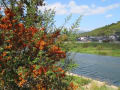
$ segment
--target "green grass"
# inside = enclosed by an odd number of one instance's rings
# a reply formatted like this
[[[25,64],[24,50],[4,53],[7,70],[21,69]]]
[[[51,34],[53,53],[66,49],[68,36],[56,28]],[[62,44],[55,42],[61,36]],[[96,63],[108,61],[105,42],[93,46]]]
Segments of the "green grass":
[[[68,75],[67,77],[68,81],[67,79],[66,83],[71,82],[73,82],[74,85],[77,85],[80,90],[84,90],[83,86],[87,85],[92,82],[91,81],[90,79],[86,79],[81,77]]]
[[[69,75],[67,76],[68,80],[67,81],[70,82],[68,81],[73,82],[73,84],[78,86],[78,88],[74,90],[118,90],[120,89],[116,89],[112,87],[105,84],[102,84],[102,85],[90,79],[85,78],[76,76],[71,76]],[[84,86],[89,86],[87,88]],[[66,82],[66,83],[67,83],[67,82]]]
[[[72,82],[80,86],[83,86],[88,84],[92,81],[91,80],[82,78],[82,77],[73,76],[69,76],[70,79],[71,77]]]
[[[89,90],[117,90],[114,88],[112,88],[106,85],[99,86],[95,83],[92,83],[92,84]]]
[[[120,57],[120,44],[110,43],[72,43],[74,44],[69,44],[70,49],[71,47],[70,51],[73,52],[85,53],[92,54],[102,55],[109,56],[116,56]]]

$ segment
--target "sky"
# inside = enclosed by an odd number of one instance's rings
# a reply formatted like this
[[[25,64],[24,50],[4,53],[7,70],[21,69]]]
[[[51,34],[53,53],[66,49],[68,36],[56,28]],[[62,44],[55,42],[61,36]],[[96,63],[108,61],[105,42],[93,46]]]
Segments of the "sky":
[[[55,10],[56,12],[55,19],[56,23],[55,23],[57,27],[61,26],[64,22],[65,18],[71,14],[72,14],[72,17],[68,24],[67,23],[66,27],[70,27],[75,20],[81,15],[82,15],[82,18],[80,22],[80,30],[83,31],[89,31],[94,29],[97,28],[110,24],[115,23],[118,21],[120,21],[120,0],[46,0],[46,6],[47,4],[46,8],[50,8]]]
[[[66,27],[70,27],[76,20],[78,17],[82,15],[82,17],[80,21],[80,26],[79,28],[81,32],[85,31],[85,32],[96,29],[96,28],[103,27],[103,26],[118,22],[119,20],[120,22],[120,0],[45,0],[46,5],[45,8],[50,9],[50,8],[55,10],[56,11],[55,20],[55,22],[56,20],[55,25],[58,27],[62,26],[65,20],[65,18],[71,14],[72,14],[72,18],[71,19],[68,23],[67,25],[66,23]]]

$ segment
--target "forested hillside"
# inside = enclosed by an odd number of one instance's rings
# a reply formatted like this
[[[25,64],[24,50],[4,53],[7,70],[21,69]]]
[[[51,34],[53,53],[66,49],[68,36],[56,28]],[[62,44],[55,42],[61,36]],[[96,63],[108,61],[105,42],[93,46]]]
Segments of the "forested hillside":
[[[81,36],[102,36],[106,35],[106,36],[114,34],[117,32],[120,32],[120,21],[116,22],[118,23],[113,23],[109,25],[107,25],[103,27],[101,27],[89,32],[86,32],[79,35]]]

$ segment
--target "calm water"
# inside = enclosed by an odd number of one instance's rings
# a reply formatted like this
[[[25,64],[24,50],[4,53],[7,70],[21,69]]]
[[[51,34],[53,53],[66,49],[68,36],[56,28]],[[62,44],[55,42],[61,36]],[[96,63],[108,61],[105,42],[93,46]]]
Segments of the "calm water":
[[[76,53],[72,53],[71,56],[78,65],[79,66],[70,72],[80,75],[81,75],[95,79],[102,81],[104,81],[108,83],[108,84],[112,84],[118,86],[120,86],[120,57],[103,56],[96,55],[86,54]]]

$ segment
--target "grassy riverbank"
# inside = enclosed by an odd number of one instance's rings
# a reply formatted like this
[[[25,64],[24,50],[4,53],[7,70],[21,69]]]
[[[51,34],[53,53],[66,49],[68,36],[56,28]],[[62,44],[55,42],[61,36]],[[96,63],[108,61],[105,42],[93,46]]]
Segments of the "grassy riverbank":
[[[82,53],[95,54],[99,55],[112,56],[119,56],[120,58],[120,44],[116,43],[72,43],[74,44],[69,44],[69,47],[72,49],[69,51],[74,52],[78,52]]]
[[[111,85],[107,85],[105,82],[101,82],[96,80],[92,80],[92,79],[81,76],[79,76],[75,74],[68,74],[68,78],[73,80],[70,82],[73,82],[73,84],[78,86],[77,89],[74,90],[119,90],[119,88],[115,86]]]

